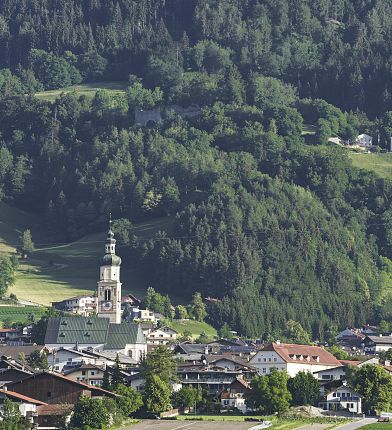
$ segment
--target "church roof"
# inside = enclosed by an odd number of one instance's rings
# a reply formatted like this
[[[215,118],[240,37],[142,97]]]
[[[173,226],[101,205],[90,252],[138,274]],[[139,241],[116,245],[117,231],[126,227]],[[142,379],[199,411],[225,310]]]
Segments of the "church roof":
[[[127,344],[145,343],[145,338],[143,334],[142,330],[139,324],[132,323],[124,323],[120,324],[109,324],[109,335],[106,343],[104,349],[106,350],[123,348]],[[132,338],[132,342],[128,341]]]
[[[126,323],[116,324],[110,323],[109,318],[75,317],[55,317],[49,318],[45,339],[45,344],[74,344],[105,345],[105,349],[122,349],[126,344],[145,343],[144,336],[139,334],[141,330],[136,323]]]

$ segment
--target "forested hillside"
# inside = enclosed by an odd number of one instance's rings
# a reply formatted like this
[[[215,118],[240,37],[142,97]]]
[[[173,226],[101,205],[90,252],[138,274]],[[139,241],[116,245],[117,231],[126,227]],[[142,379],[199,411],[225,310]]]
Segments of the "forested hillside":
[[[345,109],[359,109],[374,115],[389,110],[392,95],[389,83],[392,77],[391,60],[392,32],[389,24],[392,18],[392,4],[383,0],[130,0],[65,0],[60,2],[52,0],[3,0],[0,5],[0,65],[14,69],[20,65],[24,68],[32,67],[37,77],[41,78],[50,72],[41,67],[32,49],[43,49],[63,58],[53,68],[60,67],[62,60],[78,67],[83,77],[95,78],[102,74],[112,79],[124,79],[131,73],[142,73],[148,71],[148,65],[163,63],[164,68],[176,72],[178,68],[193,66],[184,62],[186,51],[198,41],[208,39],[221,45],[221,58],[234,63],[245,73],[252,71],[280,78],[297,86],[302,97],[317,97],[325,99]],[[200,66],[201,45],[193,59],[194,64]],[[178,79],[178,74],[167,73],[166,77],[172,81]],[[73,56],[66,50],[81,56],[77,59]],[[44,86],[55,84],[44,80]],[[157,77],[151,72],[150,80]]]
[[[380,137],[379,151],[387,147],[392,128],[391,71],[390,62],[392,8],[386,1],[336,0],[172,0],[92,0],[88,1],[4,0],[0,7],[0,199],[42,215],[52,242],[66,242],[103,228],[109,210],[114,214],[125,263],[143,267],[151,285],[162,292],[190,296],[196,291],[220,299],[209,309],[209,318],[218,329],[225,323],[242,335],[270,337],[284,334],[288,320],[297,321],[315,338],[326,339],[337,329],[369,322],[389,324],[392,319],[392,181],[353,167],[345,148],[327,146],[328,137],[337,135],[350,140],[363,131]],[[36,91],[107,79],[127,82],[127,90],[118,94],[101,89],[89,97],[63,93],[53,104],[33,97]],[[131,222],[171,216],[175,227],[149,240],[138,240]],[[161,108],[162,121],[142,127],[135,123],[135,109]],[[184,106],[197,105],[198,115],[183,119],[166,108],[174,104]],[[311,125],[316,133],[303,137],[304,124]]]

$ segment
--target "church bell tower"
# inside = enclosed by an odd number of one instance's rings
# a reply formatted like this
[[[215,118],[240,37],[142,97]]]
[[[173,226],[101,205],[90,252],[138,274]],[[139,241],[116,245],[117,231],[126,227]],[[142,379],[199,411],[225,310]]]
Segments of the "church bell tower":
[[[112,229],[112,224],[111,215],[110,213],[109,228],[105,245],[105,254],[101,260],[100,271],[100,279],[98,283],[98,317],[109,318],[111,323],[121,324],[121,291],[120,272],[121,258],[115,254],[116,241]]]

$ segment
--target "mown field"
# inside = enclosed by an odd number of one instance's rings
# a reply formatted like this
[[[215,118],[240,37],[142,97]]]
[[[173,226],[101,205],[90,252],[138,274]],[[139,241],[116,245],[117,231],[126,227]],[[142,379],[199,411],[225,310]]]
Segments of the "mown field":
[[[194,339],[198,337],[204,331],[208,337],[212,339],[217,335],[217,331],[213,327],[208,324],[204,322],[200,322],[192,320],[175,320],[169,324],[182,335],[185,331],[189,331]]]
[[[54,90],[49,90],[41,92],[36,93],[34,96],[42,100],[53,102],[63,93],[69,93],[74,92],[80,96],[93,97],[98,90],[103,89],[110,91],[113,94],[119,94],[124,93],[128,85],[126,82],[111,82],[99,82],[82,84]]]
[[[0,252],[9,253],[15,253],[23,230],[31,228],[36,250],[27,260],[21,260],[17,274],[16,284],[10,289],[10,293],[14,293],[20,299],[46,305],[74,295],[83,294],[95,291],[99,273],[99,261],[104,253],[104,243],[106,236],[106,232],[97,233],[88,235],[77,241],[69,244],[55,245],[48,244],[43,223],[40,218],[14,208],[0,201]],[[148,284],[143,274],[133,262],[123,261],[122,272],[123,294],[131,292],[138,296],[143,296]],[[135,234],[142,240],[147,240],[155,235],[156,231],[170,228],[171,220],[167,218],[162,218],[135,225]]]
[[[353,165],[359,168],[372,171],[382,177],[392,179],[392,153],[351,153],[350,155]]]
[[[38,320],[45,313],[46,309],[45,307],[23,306],[16,306],[0,305],[0,322],[15,323],[22,323],[26,322],[26,320],[32,316],[34,317],[34,320]]]

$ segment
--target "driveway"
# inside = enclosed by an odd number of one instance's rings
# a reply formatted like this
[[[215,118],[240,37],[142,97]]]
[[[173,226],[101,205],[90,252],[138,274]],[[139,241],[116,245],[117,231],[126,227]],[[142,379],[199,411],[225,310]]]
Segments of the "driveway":
[[[187,421],[151,420],[145,420],[135,425],[130,426],[121,430],[247,430],[253,426],[254,426],[258,423],[246,422],[222,421]]]
[[[357,421],[351,422],[337,427],[336,426],[334,430],[354,430],[369,424],[372,424],[377,422],[377,418],[369,417],[370,418],[365,418]]]

